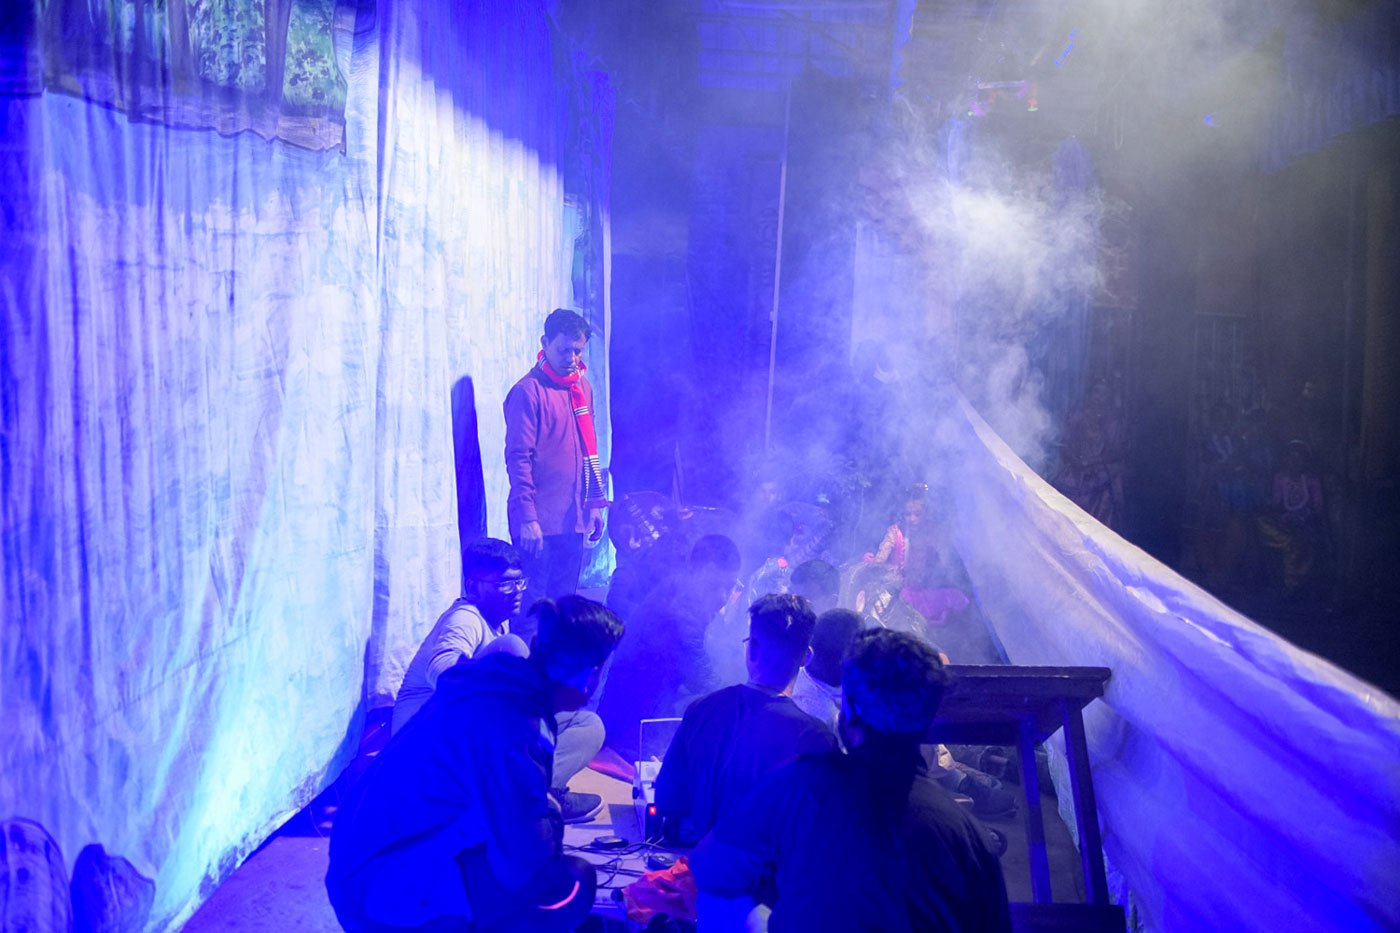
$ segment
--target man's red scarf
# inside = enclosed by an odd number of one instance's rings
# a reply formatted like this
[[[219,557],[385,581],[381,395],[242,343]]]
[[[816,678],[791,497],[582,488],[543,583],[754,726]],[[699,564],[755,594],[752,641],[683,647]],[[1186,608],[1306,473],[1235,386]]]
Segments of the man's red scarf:
[[[582,382],[582,374],[587,368],[580,362],[579,372],[568,375],[560,375],[550,364],[542,351],[536,356],[542,371],[554,384],[568,389],[584,450],[583,475],[583,506],[587,509],[603,509],[610,504],[606,497],[606,491],[602,481],[595,427]]]

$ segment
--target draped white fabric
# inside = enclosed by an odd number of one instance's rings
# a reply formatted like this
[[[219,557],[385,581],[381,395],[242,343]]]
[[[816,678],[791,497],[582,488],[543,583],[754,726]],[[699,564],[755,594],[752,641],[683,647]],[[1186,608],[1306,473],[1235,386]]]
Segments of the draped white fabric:
[[[554,156],[562,96],[555,91],[550,33],[544,4],[499,4],[500,10],[412,3],[381,4],[377,32],[359,36],[350,60],[346,154],[307,152],[245,134],[232,137],[140,123],[79,99],[55,95],[2,100],[0,299],[0,460],[4,588],[0,611],[0,816],[34,819],[58,840],[69,866],[84,844],[99,843],[157,881],[151,928],[175,926],[267,832],[324,786],[354,748],[363,700],[391,696],[416,643],[460,586],[450,392],[463,375],[475,383],[487,503],[497,532],[505,496],[500,405],[508,386],[532,364],[543,314],[570,299],[563,184]]]
[[[1013,664],[1105,666],[1114,671],[1105,698],[1086,709],[1086,727],[1107,857],[1128,885],[1149,930],[1375,930],[1400,928],[1395,879],[1400,877],[1400,705],[1378,690],[1268,633],[1103,527],[1029,470],[963,400],[951,401],[938,436],[956,497],[950,510],[956,540],[981,605]]]

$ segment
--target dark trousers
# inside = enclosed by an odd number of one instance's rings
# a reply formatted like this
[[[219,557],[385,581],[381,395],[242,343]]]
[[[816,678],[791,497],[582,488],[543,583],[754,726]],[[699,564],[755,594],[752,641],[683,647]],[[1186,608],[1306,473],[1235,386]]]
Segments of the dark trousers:
[[[576,593],[583,559],[583,534],[545,535],[541,552],[534,556],[522,554],[522,568],[529,581],[522,603],[522,617],[512,623],[512,630],[528,643],[535,633],[533,620],[528,617],[528,610],[536,600],[544,598],[554,599]]]

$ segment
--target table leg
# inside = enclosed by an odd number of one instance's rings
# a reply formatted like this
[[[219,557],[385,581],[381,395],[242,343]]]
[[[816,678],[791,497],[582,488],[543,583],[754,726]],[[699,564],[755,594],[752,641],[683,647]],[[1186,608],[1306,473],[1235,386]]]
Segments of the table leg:
[[[1033,899],[1035,903],[1052,903],[1052,895],[1038,773],[1036,763],[1034,736],[1032,724],[1022,720],[1018,732],[1018,747],[1021,764],[1022,782],[1027,807],[1025,816]]]
[[[1062,701],[1061,706],[1066,749],[1078,834],[1078,839],[1086,893],[1089,903],[1101,905],[1109,904],[1100,833],[1085,734],[1080,708]]]

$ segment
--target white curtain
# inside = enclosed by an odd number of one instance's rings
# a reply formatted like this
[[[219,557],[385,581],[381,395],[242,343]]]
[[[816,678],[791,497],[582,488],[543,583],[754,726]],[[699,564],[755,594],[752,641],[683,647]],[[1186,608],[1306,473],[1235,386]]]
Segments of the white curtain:
[[[346,153],[313,153],[246,134],[229,137],[141,122],[72,96],[0,97],[0,235],[0,556],[0,817],[33,819],[56,838],[68,864],[90,842],[129,859],[158,886],[150,928],[172,928],[270,831],[326,784],[354,749],[363,705],[391,697],[415,645],[460,586],[450,398],[454,382],[469,375],[476,389],[486,500],[493,530],[503,529],[502,397],[533,362],[543,314],[570,299],[563,185],[557,163],[560,94],[545,3],[465,5],[381,3],[377,23],[339,51],[348,74]]]
[[[1395,880],[1400,874],[1400,705],[1375,688],[1289,644],[1216,600],[1096,522],[1028,469],[960,396],[948,401],[936,442],[945,455],[952,528],[982,609],[1014,664],[1104,666],[1113,672],[1105,697],[1086,709],[1086,728],[1107,858],[1130,890],[1148,930],[1360,931],[1400,928]],[[1058,779],[1062,803],[1069,800],[1067,783]]]

